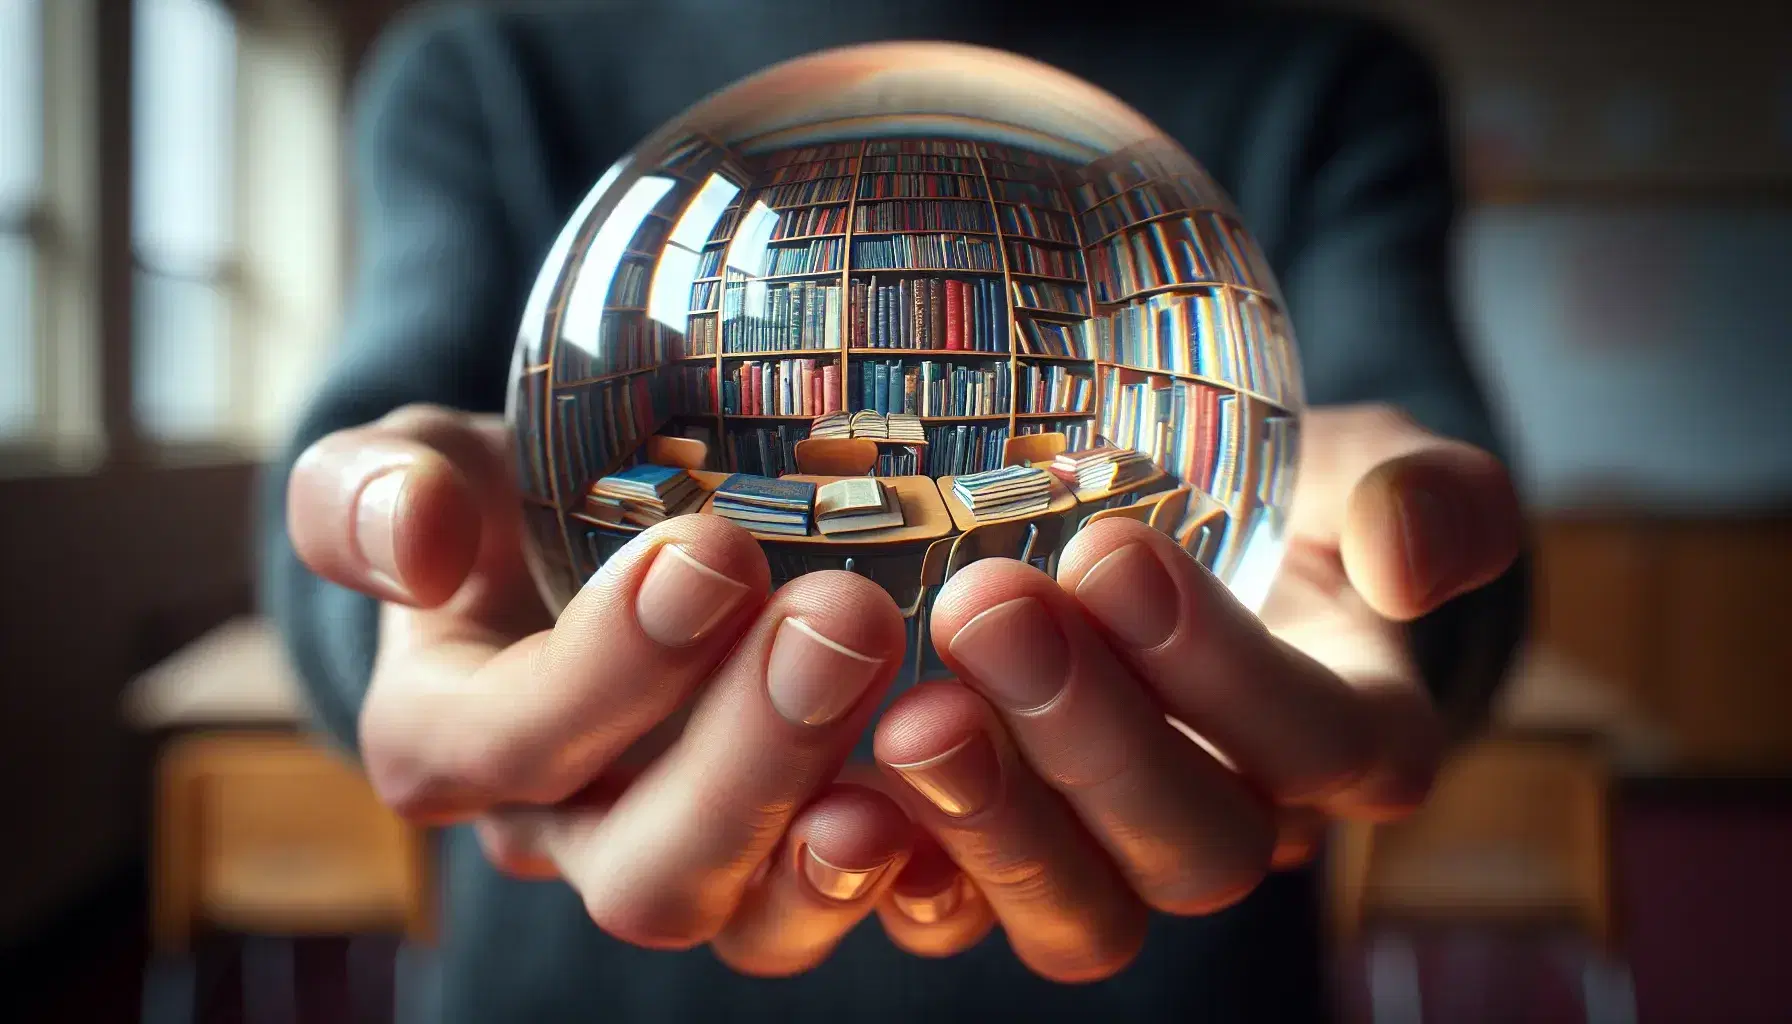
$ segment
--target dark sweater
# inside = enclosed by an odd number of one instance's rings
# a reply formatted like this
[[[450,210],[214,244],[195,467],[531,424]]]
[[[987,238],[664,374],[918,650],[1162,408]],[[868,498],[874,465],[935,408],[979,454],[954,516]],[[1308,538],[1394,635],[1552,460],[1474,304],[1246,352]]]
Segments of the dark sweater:
[[[1433,429],[1498,450],[1486,407],[1463,359],[1449,295],[1448,234],[1457,205],[1438,93],[1426,63],[1388,34],[1352,20],[1194,4],[1154,9],[1150,19],[1093,17],[1104,5],[1002,4],[972,0],[663,0],[651,2],[429,9],[409,17],[384,38],[362,83],[354,129],[359,248],[351,310],[339,358],[304,416],[284,462],[269,472],[265,511],[265,601],[283,629],[323,724],[350,746],[378,635],[373,602],[315,578],[298,563],[284,534],[284,478],[292,457],[318,437],[417,401],[488,412],[502,409],[508,361],[524,298],[561,222],[613,160],[691,102],[768,63],[833,44],[883,38],[944,38],[999,46],[1053,62],[1121,96],[1183,143],[1232,195],[1282,283],[1298,335],[1311,402],[1391,401]],[[1142,957],[1114,980],[1075,988],[1046,984],[1020,966],[999,934],[956,958],[926,961],[894,950],[873,922],[858,928],[825,965],[800,978],[768,982],[737,977],[703,949],[678,955],[630,948],[597,931],[564,885],[507,881],[486,866],[466,833],[446,837],[443,1021],[453,1024],[578,1021],[1307,1020],[1322,1015],[1317,903],[1310,873],[1281,874],[1240,906],[1204,919],[1157,919]],[[1524,610],[1521,572],[1456,603],[1415,626],[1414,641],[1437,696],[1472,718],[1515,644]]]

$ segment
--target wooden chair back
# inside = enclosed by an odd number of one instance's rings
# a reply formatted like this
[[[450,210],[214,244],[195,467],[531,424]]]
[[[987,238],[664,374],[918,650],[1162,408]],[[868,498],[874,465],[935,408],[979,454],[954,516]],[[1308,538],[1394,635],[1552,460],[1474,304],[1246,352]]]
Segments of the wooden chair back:
[[[708,459],[708,446],[704,441],[695,438],[677,437],[656,434],[649,437],[646,448],[647,461],[656,465],[669,466],[692,470],[701,470],[706,467]]]
[[[1160,493],[1141,497],[1130,503],[1100,509],[1086,517],[1082,522],[1081,528],[1086,528],[1104,519],[1119,518],[1132,519],[1142,523],[1150,524],[1154,513],[1165,495]]]
[[[1003,448],[1003,466],[1024,465],[1053,459],[1067,448],[1067,437],[1061,432],[1014,435],[1005,440]]]
[[[869,474],[877,464],[879,452],[875,442],[865,438],[808,438],[797,442],[794,451],[798,472],[805,475],[858,476]]]
[[[1173,536],[1186,515],[1192,492],[1190,487],[1182,486],[1158,496],[1150,496],[1156,500],[1147,520],[1152,527],[1160,532]]]

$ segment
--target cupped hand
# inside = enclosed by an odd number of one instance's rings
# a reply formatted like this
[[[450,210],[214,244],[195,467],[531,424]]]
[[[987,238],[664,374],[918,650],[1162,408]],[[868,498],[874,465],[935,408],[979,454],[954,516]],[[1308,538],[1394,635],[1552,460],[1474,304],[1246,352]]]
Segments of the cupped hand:
[[[975,940],[994,919],[1024,962],[1047,978],[1075,982],[1110,976],[1130,961],[1143,941],[1148,914],[1205,915],[1241,900],[1273,869],[1306,860],[1330,818],[1391,819],[1413,810],[1426,796],[1446,742],[1445,731],[1404,640],[1404,623],[1502,575],[1520,547],[1520,513],[1508,475],[1488,453],[1432,436],[1384,408],[1315,409],[1303,423],[1303,450],[1283,569],[1259,618],[1168,537],[1134,521],[1109,519],[1080,532],[1063,551],[1055,579],[1015,560],[989,559],[964,568],[941,590],[932,617],[933,642],[958,680],[927,684],[900,696],[877,725],[876,755],[914,813],[970,882],[935,872],[944,901],[916,918],[894,894],[878,910],[896,942],[918,953],[944,956]]]
[[[914,829],[907,815],[879,788],[838,782],[840,768],[902,662],[903,620],[888,594],[861,577],[841,572],[809,575],[770,595],[768,566],[758,544],[740,528],[717,517],[683,516],[645,531],[607,562],[555,620],[546,613],[524,561],[520,501],[500,420],[418,406],[321,440],[297,460],[289,487],[289,531],[298,554],[319,575],[383,601],[378,652],[359,727],[362,762],[378,794],[402,815],[425,824],[476,821],[489,858],[512,874],[561,876],[577,889],[596,924],[622,940],[657,949],[711,944],[721,957],[745,972],[782,975],[812,966],[883,897],[907,861]]]

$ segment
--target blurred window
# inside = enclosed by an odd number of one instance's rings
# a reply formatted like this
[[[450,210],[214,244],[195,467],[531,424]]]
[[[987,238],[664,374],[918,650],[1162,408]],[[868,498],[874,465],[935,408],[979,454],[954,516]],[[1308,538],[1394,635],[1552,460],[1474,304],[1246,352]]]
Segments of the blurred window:
[[[225,432],[233,415],[231,322],[235,253],[236,158],[235,145],[237,41],[233,15],[219,0],[134,0],[132,111],[132,244],[135,272],[133,287],[132,393],[137,427],[150,440],[210,440]]]
[[[18,439],[38,432],[40,378],[36,286],[42,233],[39,229],[44,140],[43,35],[41,0],[0,0],[0,439]]]

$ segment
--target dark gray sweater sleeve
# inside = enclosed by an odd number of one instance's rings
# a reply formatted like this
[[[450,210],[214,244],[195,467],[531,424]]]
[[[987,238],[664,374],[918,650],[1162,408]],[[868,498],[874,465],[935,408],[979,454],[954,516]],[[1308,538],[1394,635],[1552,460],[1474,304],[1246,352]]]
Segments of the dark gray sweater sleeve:
[[[357,205],[356,271],[340,350],[284,453],[267,471],[261,496],[262,605],[276,621],[322,726],[351,748],[378,635],[375,601],[317,578],[298,561],[285,532],[286,477],[302,449],[332,431],[369,422],[408,403],[426,402],[475,411],[500,412],[519,289],[503,209],[492,179],[482,122],[455,37],[456,19],[434,15],[427,20],[413,20],[386,35],[361,80],[352,129],[352,184]]]
[[[1302,138],[1288,207],[1294,244],[1283,260],[1283,285],[1300,342],[1311,405],[1385,401],[1432,430],[1511,458],[1469,365],[1452,295],[1452,232],[1460,204],[1440,90],[1429,65],[1418,53],[1381,29],[1364,27],[1351,45],[1336,47],[1319,88],[1313,89],[1313,129]],[[1411,642],[1431,689],[1459,732],[1476,728],[1523,634],[1528,612],[1528,555],[1493,585],[1454,601],[1411,627]]]

